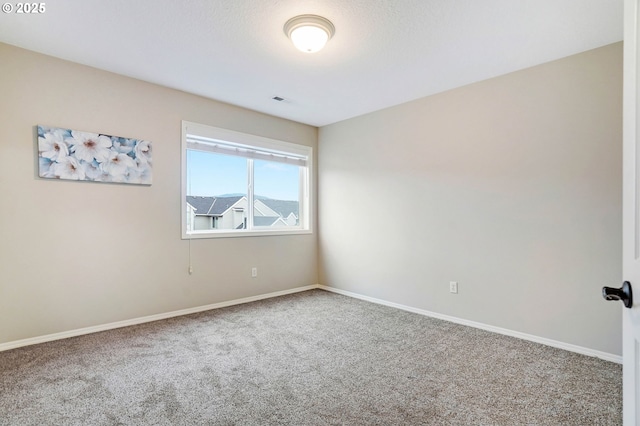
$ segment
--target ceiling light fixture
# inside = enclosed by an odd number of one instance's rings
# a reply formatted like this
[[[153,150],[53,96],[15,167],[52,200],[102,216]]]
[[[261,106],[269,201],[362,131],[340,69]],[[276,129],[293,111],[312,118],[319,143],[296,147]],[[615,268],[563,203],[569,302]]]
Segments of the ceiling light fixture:
[[[326,43],[335,34],[335,27],[328,19],[315,15],[301,15],[290,19],[284,24],[284,32],[292,41],[295,47],[306,53],[313,53],[322,49]]]

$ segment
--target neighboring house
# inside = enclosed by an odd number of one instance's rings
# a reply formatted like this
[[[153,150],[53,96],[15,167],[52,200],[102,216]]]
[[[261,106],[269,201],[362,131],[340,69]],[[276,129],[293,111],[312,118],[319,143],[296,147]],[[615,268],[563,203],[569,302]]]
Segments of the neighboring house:
[[[187,205],[189,217],[187,222],[191,225],[188,230],[227,229],[235,229],[243,225],[246,217],[247,202],[246,197],[242,196],[224,197],[213,197],[187,196]]]
[[[188,231],[197,230],[220,229],[242,229],[246,226],[248,202],[246,196],[215,197],[211,196],[187,196],[187,223]],[[282,200],[263,199],[254,201],[254,226],[280,227],[295,226],[299,224],[298,202]]]
[[[269,199],[259,199],[254,204],[254,208],[259,209],[263,206],[278,214],[288,226],[295,226],[299,225],[299,203],[296,201]]]
[[[255,215],[255,209],[254,212],[254,226],[261,226],[284,227],[289,226],[280,216],[259,216]]]

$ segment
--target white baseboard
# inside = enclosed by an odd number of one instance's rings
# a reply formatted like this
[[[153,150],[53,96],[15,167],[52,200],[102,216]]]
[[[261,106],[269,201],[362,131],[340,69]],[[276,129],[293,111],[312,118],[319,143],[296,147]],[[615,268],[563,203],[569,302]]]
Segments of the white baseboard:
[[[323,285],[318,285],[317,288],[343,295],[411,312],[459,324],[526,340],[569,351],[617,363],[622,365],[622,356],[617,355],[595,350],[546,338],[511,330],[450,316],[387,301]]]
[[[319,288],[318,284],[259,295],[191,308],[153,315],[95,326],[57,333],[31,338],[24,339],[0,344],[0,352],[26,346],[73,337],[129,326],[150,322],[216,309],[257,301],[305,291]]]
[[[617,363],[622,364],[622,357],[617,355],[591,349],[537,336],[485,324],[395,303],[323,285],[318,284],[301,287],[228,301],[175,311],[95,326],[14,341],[0,344],[0,352],[26,346],[99,332],[134,325],[185,315],[247,303],[315,289],[320,289],[371,302],[459,324],[526,340]]]

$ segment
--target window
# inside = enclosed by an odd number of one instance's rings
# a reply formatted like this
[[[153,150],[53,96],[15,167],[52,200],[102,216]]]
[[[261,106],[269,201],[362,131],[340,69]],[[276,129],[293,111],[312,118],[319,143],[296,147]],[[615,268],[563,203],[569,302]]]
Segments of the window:
[[[182,144],[182,238],[236,237],[244,236],[310,233],[310,181],[313,150],[309,147],[199,124],[183,121]]]

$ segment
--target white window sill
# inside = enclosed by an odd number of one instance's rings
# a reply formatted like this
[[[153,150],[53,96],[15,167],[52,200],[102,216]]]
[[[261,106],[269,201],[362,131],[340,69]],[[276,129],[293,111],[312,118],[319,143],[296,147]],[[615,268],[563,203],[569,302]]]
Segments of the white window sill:
[[[253,237],[276,236],[299,235],[305,235],[312,234],[313,230],[296,229],[298,230],[286,230],[278,229],[276,230],[263,230],[241,231],[220,230],[200,231],[189,233],[183,233],[182,238],[187,240],[192,239],[223,238],[236,238]]]

